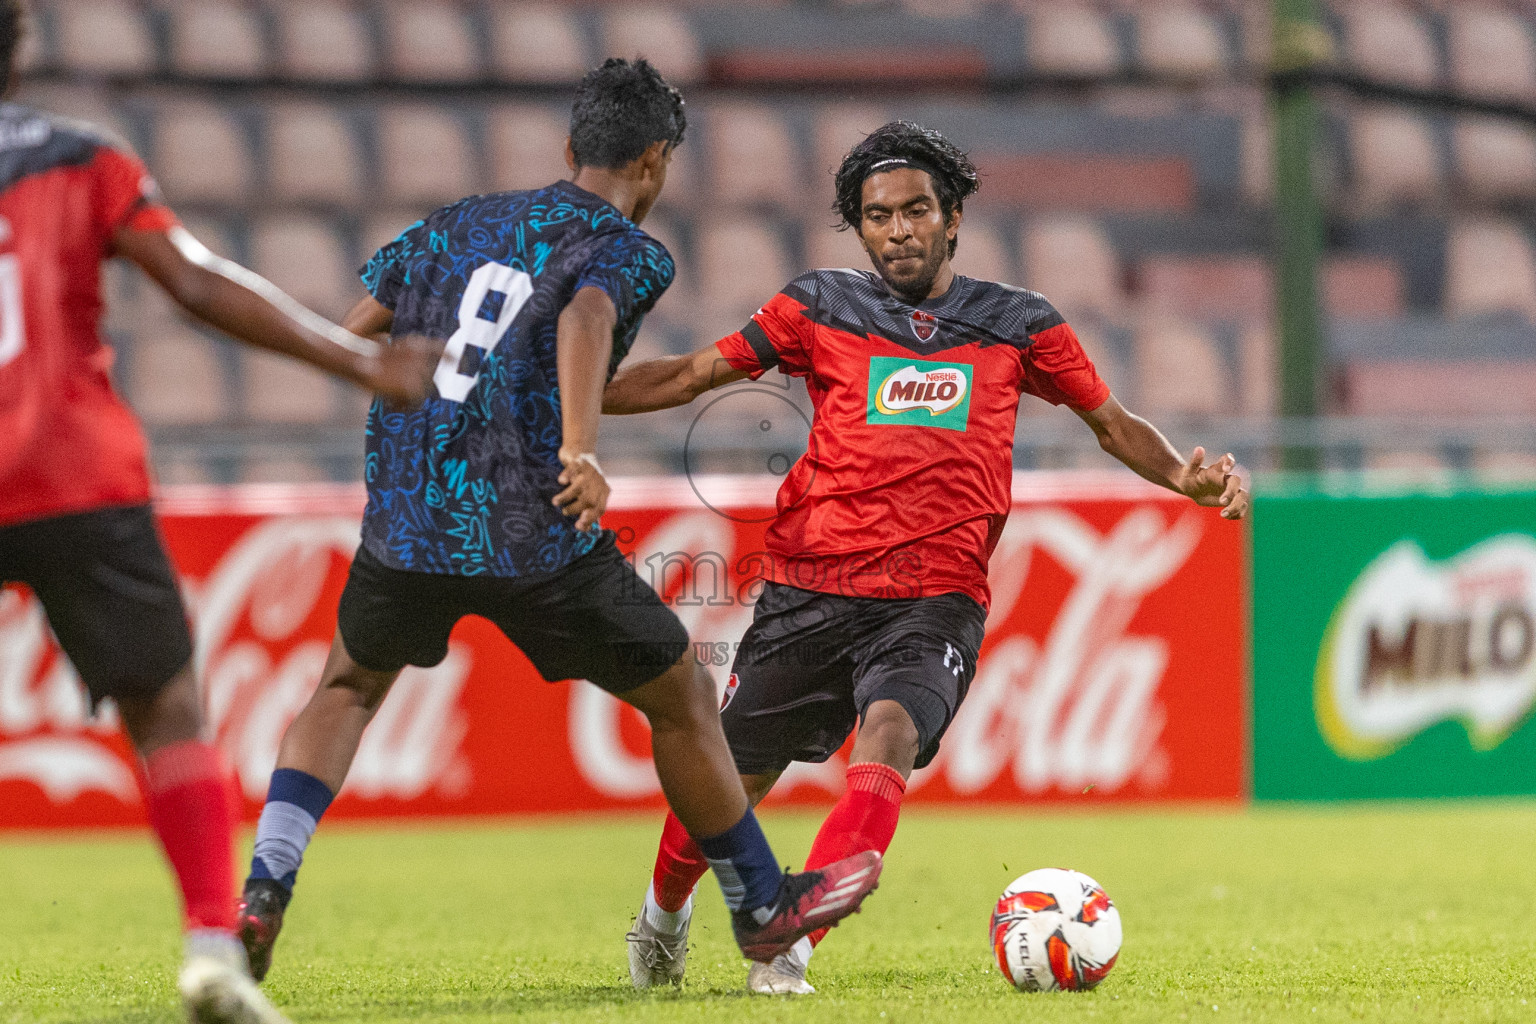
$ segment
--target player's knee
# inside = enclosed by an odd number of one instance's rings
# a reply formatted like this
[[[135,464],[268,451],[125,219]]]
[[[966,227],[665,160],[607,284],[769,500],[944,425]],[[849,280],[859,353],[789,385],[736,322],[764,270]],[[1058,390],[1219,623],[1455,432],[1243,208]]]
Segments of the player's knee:
[[[661,676],[622,696],[647,717],[653,731],[674,730],[692,731],[713,724],[718,728],[718,704],[713,680],[689,652]]]
[[[164,746],[197,738],[201,735],[202,711],[193,668],[189,663],[167,682],[159,692],[150,697],[119,697],[117,703],[124,727],[139,754],[145,757]]]
[[[867,710],[855,743],[854,758],[861,761],[879,761],[903,771],[910,771],[920,751],[921,736],[911,716],[901,704],[893,700],[881,700],[873,703]]]

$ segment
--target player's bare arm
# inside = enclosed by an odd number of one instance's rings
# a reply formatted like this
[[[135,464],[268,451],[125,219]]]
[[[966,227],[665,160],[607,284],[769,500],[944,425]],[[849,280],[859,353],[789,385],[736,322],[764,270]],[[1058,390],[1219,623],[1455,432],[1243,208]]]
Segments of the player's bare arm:
[[[394,311],[380,303],[371,296],[364,296],[346,315],[342,321],[343,328],[351,333],[374,341],[381,344],[388,343],[394,322]]]
[[[577,517],[577,529],[584,529],[597,522],[605,509],[610,489],[595,456],[604,389],[617,316],[612,300],[598,287],[581,287],[558,318],[557,369],[560,390],[563,434],[559,458],[564,468],[558,479],[565,488],[554,497],[553,502],[567,515]]]
[[[119,229],[113,240],[115,253],[137,264],[192,316],[250,345],[294,357],[376,393],[395,404],[416,405],[425,397],[437,355],[435,346],[410,338],[393,345],[382,345],[319,316],[252,271],[213,254],[182,227],[172,227],[168,232]]]
[[[1128,411],[1111,395],[1102,405],[1091,411],[1075,410],[1095,433],[1102,448],[1147,480],[1186,496],[1201,506],[1220,507],[1224,518],[1236,520],[1246,516],[1250,499],[1242,478],[1235,470],[1235,458],[1230,452],[1209,466],[1205,464],[1205,449],[1197,446],[1187,462],[1157,428],[1146,420]]]
[[[690,353],[647,360],[622,369],[608,384],[603,395],[602,413],[612,415],[636,414],[687,405],[706,392],[747,378],[750,372],[732,367],[716,343]]]

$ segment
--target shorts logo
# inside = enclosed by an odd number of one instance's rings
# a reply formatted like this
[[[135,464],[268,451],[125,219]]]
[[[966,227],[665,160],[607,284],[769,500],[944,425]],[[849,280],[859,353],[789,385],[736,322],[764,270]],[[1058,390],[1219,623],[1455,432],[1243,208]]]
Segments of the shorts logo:
[[[731,702],[739,686],[739,676],[733,672],[730,676],[726,687],[723,696],[720,710],[723,712]]]
[[[973,366],[966,364],[952,364],[886,357],[872,357],[870,362],[867,422],[874,424],[902,424],[928,426],[964,431],[967,426]]]

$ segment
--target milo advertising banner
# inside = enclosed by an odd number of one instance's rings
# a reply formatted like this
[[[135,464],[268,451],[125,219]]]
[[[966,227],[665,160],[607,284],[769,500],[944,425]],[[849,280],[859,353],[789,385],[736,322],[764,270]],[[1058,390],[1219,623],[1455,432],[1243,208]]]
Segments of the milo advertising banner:
[[[1346,495],[1312,492],[1269,494],[1257,499],[1253,528],[1254,795],[1262,800],[1536,794],[1536,726],[1530,719],[1536,699],[1536,491],[1516,493],[1457,492],[1428,495]]]

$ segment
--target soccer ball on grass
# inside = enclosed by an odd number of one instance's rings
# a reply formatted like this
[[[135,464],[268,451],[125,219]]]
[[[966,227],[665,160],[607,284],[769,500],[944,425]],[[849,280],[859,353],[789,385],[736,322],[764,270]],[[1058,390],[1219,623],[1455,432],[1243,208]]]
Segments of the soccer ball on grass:
[[[1077,871],[1047,868],[1032,871],[1015,880],[1002,894],[992,914],[990,933],[998,967],[1011,984],[1021,991],[1084,990],[1094,988],[1111,971],[1120,950],[1122,935],[1120,916],[1101,886],[1091,878]]]

